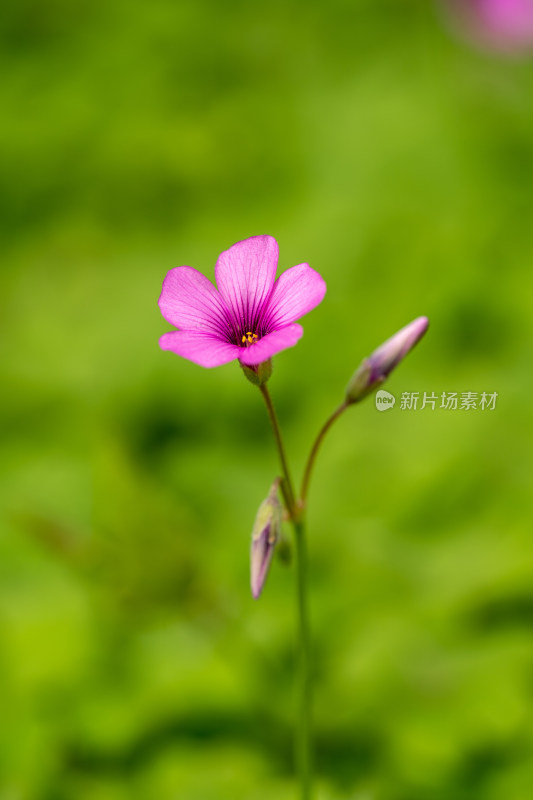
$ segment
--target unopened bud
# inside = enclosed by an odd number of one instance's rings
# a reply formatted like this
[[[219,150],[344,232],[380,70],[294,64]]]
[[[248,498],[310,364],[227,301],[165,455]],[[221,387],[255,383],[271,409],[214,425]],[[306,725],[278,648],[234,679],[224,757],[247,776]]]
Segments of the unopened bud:
[[[252,533],[251,554],[251,589],[254,599],[258,598],[264,586],[274,551],[275,546],[280,534],[282,511],[278,496],[279,477],[274,482],[267,498],[261,504],[258,510]]]
[[[351,404],[361,400],[374,389],[383,383],[397,365],[417,343],[424,334],[428,327],[430,321],[425,317],[419,317],[400,330],[385,342],[366,359],[361,364],[352,377],[346,389],[346,403]]]

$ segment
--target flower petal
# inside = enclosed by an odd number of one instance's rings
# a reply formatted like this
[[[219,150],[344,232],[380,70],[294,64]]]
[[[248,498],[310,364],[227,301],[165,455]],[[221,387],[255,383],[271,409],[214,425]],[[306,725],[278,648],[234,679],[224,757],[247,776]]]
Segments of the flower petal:
[[[173,331],[162,335],[159,340],[160,347],[164,350],[169,350],[203,367],[214,367],[222,365],[238,358],[241,348],[218,339],[212,335],[198,331]]]
[[[168,272],[164,280],[161,294],[158,303],[163,317],[172,324],[185,330],[201,330],[224,336],[228,326],[228,312],[222,299],[212,283],[201,273],[197,270],[188,266],[181,266],[172,269]]]
[[[260,364],[282,350],[292,346],[296,344],[303,334],[303,328],[298,324],[291,324],[291,325],[281,328],[265,336],[253,344],[246,348],[240,348],[239,360],[245,365],[250,366]]]
[[[307,264],[303,263],[287,270],[279,277],[274,286],[269,302],[267,317],[269,327],[279,328],[293,322],[310,311],[322,301],[326,292],[326,284],[321,275]]]
[[[274,283],[278,260],[278,244],[272,236],[263,235],[249,238],[235,244],[219,256],[215,269],[216,282],[220,293],[239,328],[254,330],[270,296]]]

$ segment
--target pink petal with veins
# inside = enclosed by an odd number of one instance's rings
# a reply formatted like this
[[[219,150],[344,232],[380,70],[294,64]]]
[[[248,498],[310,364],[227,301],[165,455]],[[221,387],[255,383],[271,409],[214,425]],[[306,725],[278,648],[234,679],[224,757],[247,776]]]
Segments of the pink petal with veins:
[[[268,318],[272,327],[276,328],[286,326],[306,314],[318,305],[324,298],[326,291],[326,284],[322,277],[306,263],[292,267],[285,271],[277,280],[270,298],[268,310]]]
[[[219,256],[215,269],[216,282],[221,295],[237,323],[252,328],[261,314],[270,296],[274,283],[278,260],[278,246],[276,240],[270,236],[263,235],[250,238],[235,244]]]
[[[159,340],[160,347],[164,350],[169,350],[201,366],[210,368],[222,365],[238,358],[243,349],[232,344],[222,341],[209,334],[198,331],[176,331],[163,334]]]
[[[172,269],[168,272],[164,280],[161,294],[158,303],[163,317],[172,324],[185,330],[200,330],[210,332],[214,334],[222,334],[227,325],[228,312],[219,294],[211,282],[201,273],[197,270],[188,266],[181,266]]]

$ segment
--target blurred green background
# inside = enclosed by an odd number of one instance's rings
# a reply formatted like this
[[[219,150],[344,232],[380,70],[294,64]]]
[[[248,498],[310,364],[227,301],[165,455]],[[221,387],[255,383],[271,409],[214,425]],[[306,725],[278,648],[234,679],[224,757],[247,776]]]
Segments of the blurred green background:
[[[340,401],[345,383],[363,356],[419,313],[431,317],[431,331],[386,385],[391,392],[499,392],[495,411],[376,411],[372,399],[345,414],[324,445],[311,488],[309,528],[316,683],[315,720],[319,800],[529,800],[533,795],[533,563],[530,474],[533,167],[533,62],[481,53],[449,35],[434,4],[415,0],[272,2],[6,0],[1,24],[1,324],[0,754],[0,800],[282,800],[295,797],[292,750],[294,633],[293,570],[275,562],[264,594],[257,603],[249,596],[248,557],[252,519],[279,468],[261,398],[234,364],[207,371],[158,348],[158,336],[169,328],[156,307],[162,279],[170,267],[189,263],[212,277],[216,256],[238,239],[265,232],[279,239],[281,270],[307,260],[329,284],[326,300],[306,318],[303,341],[276,357],[271,387],[297,475],[319,425]]]

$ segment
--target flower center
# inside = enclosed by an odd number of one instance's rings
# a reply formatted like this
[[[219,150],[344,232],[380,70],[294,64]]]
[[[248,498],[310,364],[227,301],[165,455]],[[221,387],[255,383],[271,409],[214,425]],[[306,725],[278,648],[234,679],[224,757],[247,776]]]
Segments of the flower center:
[[[250,332],[247,332],[242,336],[241,343],[247,346],[254,343],[258,339],[258,335],[255,333],[248,331]]]

